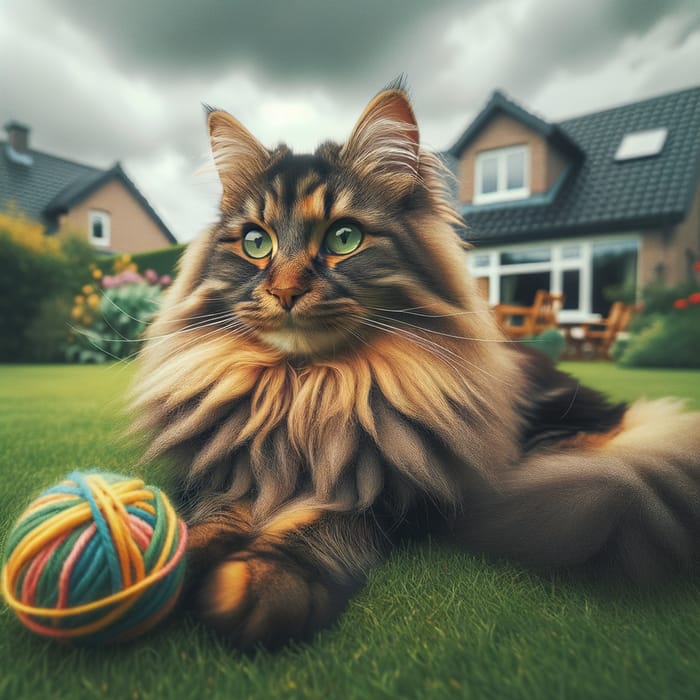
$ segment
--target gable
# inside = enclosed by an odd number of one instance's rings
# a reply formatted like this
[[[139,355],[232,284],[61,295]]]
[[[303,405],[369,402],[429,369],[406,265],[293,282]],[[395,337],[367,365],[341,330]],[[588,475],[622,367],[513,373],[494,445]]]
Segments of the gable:
[[[101,183],[101,185],[76,201],[59,216],[59,235],[65,235],[77,231],[89,236],[89,229],[92,211],[107,214],[109,219],[109,240],[105,242],[104,250],[108,252],[114,251],[135,253],[163,247],[173,242],[145,208],[139,200],[120,178],[112,177]]]
[[[568,160],[539,133],[523,122],[499,110],[491,116],[460,154],[457,169],[459,185],[458,199],[461,204],[471,204],[474,200],[475,179],[477,158],[479,154],[498,149],[517,146],[525,146],[528,154],[528,177],[530,194],[534,195],[546,193],[557,181],[567,166]]]
[[[628,231],[676,225],[686,217],[698,187],[700,175],[700,86],[563,121],[555,126],[570,142],[578,145],[582,155],[544,197],[497,205],[471,206],[462,199],[460,208],[470,226],[464,235],[471,241],[487,244],[614,231]],[[664,128],[668,133],[661,150],[650,157],[616,161],[615,156],[626,134]],[[556,172],[557,162],[552,165],[552,173]]]

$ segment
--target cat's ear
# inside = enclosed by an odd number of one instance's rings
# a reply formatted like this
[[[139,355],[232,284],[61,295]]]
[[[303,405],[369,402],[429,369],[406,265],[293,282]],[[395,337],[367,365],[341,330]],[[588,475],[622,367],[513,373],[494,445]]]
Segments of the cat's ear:
[[[369,103],[356,124],[340,154],[362,175],[380,177],[398,194],[408,194],[414,186],[418,177],[419,151],[419,132],[413,109],[405,92],[399,88],[389,88],[380,93]]]
[[[245,188],[253,178],[261,173],[269,163],[270,155],[266,148],[237,120],[228,113],[218,110],[210,110],[207,117],[211,148],[213,159],[223,187],[223,203],[235,206]]]

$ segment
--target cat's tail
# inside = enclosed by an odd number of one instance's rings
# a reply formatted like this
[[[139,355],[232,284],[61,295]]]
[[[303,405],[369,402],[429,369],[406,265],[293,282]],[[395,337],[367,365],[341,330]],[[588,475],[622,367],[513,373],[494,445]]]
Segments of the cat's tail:
[[[474,495],[454,533],[469,545],[489,553],[513,557],[543,566],[578,565],[598,558],[620,564],[629,575],[638,580],[656,579],[680,568],[689,568],[700,562],[700,413],[684,413],[682,402],[667,400],[637,402],[627,409],[617,427],[604,434],[587,433],[531,451],[517,467],[505,473],[494,488]]]

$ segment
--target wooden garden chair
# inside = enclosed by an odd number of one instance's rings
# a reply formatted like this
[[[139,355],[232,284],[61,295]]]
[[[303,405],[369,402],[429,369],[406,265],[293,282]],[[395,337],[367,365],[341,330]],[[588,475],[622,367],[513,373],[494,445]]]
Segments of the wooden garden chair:
[[[554,294],[545,290],[537,290],[532,306],[523,306],[504,304],[499,304],[494,307],[494,313],[501,328],[509,339],[520,339],[535,336],[548,329],[557,327],[557,314],[564,302],[564,294]]]
[[[619,334],[626,331],[633,316],[639,307],[632,304],[626,304],[620,301],[616,301],[612,305],[607,317],[599,321],[581,324],[581,345],[591,347],[596,357],[608,358],[612,347]]]

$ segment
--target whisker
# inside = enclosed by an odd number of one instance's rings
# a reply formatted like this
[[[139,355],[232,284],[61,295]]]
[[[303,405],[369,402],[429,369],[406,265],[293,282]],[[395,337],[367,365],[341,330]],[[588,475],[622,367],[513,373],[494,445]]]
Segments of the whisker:
[[[432,329],[417,325],[401,319],[395,319],[385,316],[380,316],[378,317],[388,321],[400,323],[409,327],[429,333],[457,340],[492,343],[512,343],[523,342],[517,339],[515,340],[496,338],[492,339],[488,338],[481,338],[458,335]]]
[[[469,371],[475,370],[484,376],[498,383],[502,384],[507,383],[503,377],[494,375],[486,370],[480,365],[469,360],[461,354],[449,349],[444,346],[411,331],[378,321],[376,321],[385,327],[393,329],[414,342],[420,341],[419,345],[431,352],[437,357],[448,363],[453,369]],[[419,327],[413,326],[419,330],[427,330]]]
[[[403,309],[397,309],[369,306],[367,307],[368,309],[381,312],[403,314],[419,317],[428,318],[446,318],[473,315],[488,315],[493,314],[489,309],[472,311],[466,310],[440,314],[421,313],[416,310],[426,308],[428,306],[423,306],[411,307]]]
[[[357,319],[365,325],[405,338],[426,350],[447,364],[453,369],[457,371],[465,370],[469,371],[473,369],[488,377],[493,380],[503,382],[502,378],[493,375],[485,370],[479,365],[468,360],[464,357],[447,348],[417,334],[402,328],[398,328],[389,324],[384,323],[375,319],[368,319],[360,317]]]

